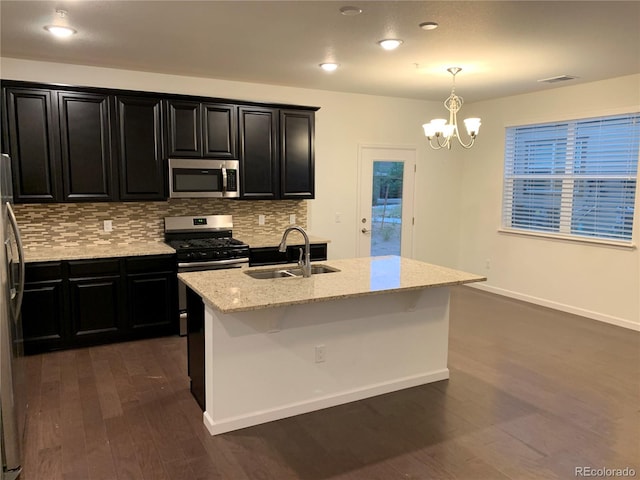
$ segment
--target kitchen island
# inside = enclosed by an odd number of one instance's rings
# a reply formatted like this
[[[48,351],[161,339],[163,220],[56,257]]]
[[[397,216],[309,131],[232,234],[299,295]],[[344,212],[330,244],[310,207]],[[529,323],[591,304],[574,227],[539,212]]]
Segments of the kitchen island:
[[[483,281],[484,277],[401,257],[389,256],[326,261],[321,263],[336,271],[304,277],[255,279],[244,272],[274,269],[259,268],[180,273],[179,278],[189,287],[189,371],[192,381],[192,391],[204,410],[204,424],[213,435],[448,378],[447,357],[448,349],[449,287],[467,283]],[[201,348],[202,356],[193,356]]]

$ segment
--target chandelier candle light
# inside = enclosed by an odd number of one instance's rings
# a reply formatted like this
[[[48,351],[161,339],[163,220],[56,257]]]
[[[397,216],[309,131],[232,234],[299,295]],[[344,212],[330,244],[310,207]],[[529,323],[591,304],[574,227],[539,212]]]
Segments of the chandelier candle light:
[[[468,118],[464,120],[465,127],[470,138],[469,142],[465,144],[460,137],[457,122],[457,113],[460,109],[463,103],[463,98],[455,95],[455,77],[462,69],[459,67],[451,67],[446,70],[453,75],[453,80],[451,94],[444,102],[445,107],[449,110],[449,123],[444,119],[434,119],[429,123],[423,124],[424,131],[431,147],[437,150],[445,147],[450,149],[453,136],[458,139],[461,146],[467,149],[473,146],[481,124],[480,118]]]

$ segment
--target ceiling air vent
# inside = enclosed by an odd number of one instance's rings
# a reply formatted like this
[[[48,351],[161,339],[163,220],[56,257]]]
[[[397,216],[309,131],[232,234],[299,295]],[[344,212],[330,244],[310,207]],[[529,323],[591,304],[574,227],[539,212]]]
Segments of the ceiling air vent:
[[[543,83],[553,83],[562,82],[575,79],[579,77],[568,75],[558,75],[560,76],[551,77],[543,79],[538,80],[538,82]]]

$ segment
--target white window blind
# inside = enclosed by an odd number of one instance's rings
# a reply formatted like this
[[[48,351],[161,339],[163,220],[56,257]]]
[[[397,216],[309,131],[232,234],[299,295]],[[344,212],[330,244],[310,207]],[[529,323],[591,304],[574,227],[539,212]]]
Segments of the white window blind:
[[[503,228],[579,237],[631,242],[632,235],[640,140],[640,114],[631,114],[507,128],[506,136],[503,205]]]

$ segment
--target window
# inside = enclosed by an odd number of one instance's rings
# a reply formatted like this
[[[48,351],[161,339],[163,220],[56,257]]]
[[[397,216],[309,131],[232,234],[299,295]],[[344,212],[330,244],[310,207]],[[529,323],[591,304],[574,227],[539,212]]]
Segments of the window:
[[[503,228],[578,238],[631,242],[632,234],[640,139],[640,114],[629,114],[564,122],[512,127],[506,128],[505,169],[503,200]]]

